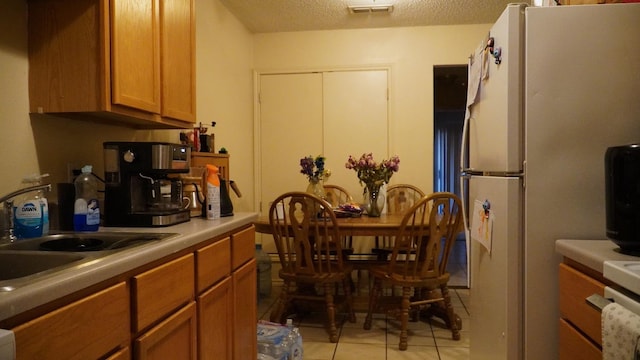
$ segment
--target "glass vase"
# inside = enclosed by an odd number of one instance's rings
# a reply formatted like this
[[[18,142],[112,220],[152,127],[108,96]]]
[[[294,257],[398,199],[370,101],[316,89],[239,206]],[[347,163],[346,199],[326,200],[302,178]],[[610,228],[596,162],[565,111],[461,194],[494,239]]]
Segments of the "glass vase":
[[[380,217],[384,207],[385,203],[385,199],[384,195],[380,191],[380,187],[372,189],[368,189],[367,194],[367,200],[366,209],[368,217]]]
[[[310,180],[308,186],[306,190],[307,193],[310,193],[315,195],[322,199],[326,198],[325,197],[324,188],[322,182],[318,180]]]

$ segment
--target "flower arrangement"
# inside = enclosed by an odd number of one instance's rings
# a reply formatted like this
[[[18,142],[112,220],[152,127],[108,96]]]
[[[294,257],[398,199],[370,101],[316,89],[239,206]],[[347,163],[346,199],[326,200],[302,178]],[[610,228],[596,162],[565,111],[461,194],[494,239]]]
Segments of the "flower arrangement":
[[[372,153],[365,153],[357,160],[352,156],[349,157],[345,166],[348,169],[353,169],[357,174],[361,185],[365,185],[364,194],[375,192],[378,192],[382,185],[388,183],[393,173],[399,171],[400,158],[396,155],[387,160],[383,160],[378,164],[374,159]]]
[[[322,180],[326,180],[331,174],[330,170],[325,169],[325,157],[319,155],[314,158],[311,156],[304,157],[300,159],[301,173],[307,176],[309,181],[313,183],[317,183]]]

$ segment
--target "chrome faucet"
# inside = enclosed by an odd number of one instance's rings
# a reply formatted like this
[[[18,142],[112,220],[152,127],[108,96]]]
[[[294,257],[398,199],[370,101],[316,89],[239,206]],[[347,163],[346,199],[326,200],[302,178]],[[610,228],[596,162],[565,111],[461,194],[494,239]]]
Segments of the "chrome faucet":
[[[13,198],[19,195],[34,191],[43,190],[51,191],[51,184],[45,184],[41,185],[37,185],[24,188],[10,193],[4,196],[0,197],[0,203],[2,203],[4,212],[0,221],[0,243],[5,242],[11,242],[17,239],[16,238],[13,232]]]

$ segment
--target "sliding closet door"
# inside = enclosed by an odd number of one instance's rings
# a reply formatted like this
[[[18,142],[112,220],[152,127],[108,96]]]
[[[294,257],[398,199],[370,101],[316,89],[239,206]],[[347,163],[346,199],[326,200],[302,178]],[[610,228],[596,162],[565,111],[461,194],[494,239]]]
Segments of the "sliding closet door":
[[[347,170],[344,166],[349,155],[359,156],[364,152],[373,152],[376,159],[387,158],[388,139],[387,102],[387,70],[364,70],[360,71],[346,71],[285,74],[262,74],[259,79],[259,111],[257,140],[257,190],[261,215],[266,217],[271,202],[279,195],[288,191],[305,191],[308,184],[307,178],[300,173],[299,161],[301,157],[323,155],[327,158],[325,166],[333,172],[327,183],[345,186],[359,203],[362,199],[362,189],[353,170]],[[264,236],[261,242],[268,253],[276,252],[271,238]]]
[[[304,156],[321,154],[323,147],[322,122],[322,73],[305,73],[303,74],[284,74],[262,75],[260,79],[260,146],[261,182],[262,214],[267,214],[269,204],[282,193],[295,190],[304,191],[308,183],[304,175],[300,173],[299,159]]]
[[[349,154],[358,157],[365,152],[372,152],[376,160],[388,159],[388,127],[387,70],[364,70],[362,71],[345,71],[324,73],[323,80],[324,100],[323,104],[324,114],[324,154],[332,171],[332,175],[327,182],[345,187],[358,203],[362,200],[362,186],[360,186],[355,171],[344,168]]]

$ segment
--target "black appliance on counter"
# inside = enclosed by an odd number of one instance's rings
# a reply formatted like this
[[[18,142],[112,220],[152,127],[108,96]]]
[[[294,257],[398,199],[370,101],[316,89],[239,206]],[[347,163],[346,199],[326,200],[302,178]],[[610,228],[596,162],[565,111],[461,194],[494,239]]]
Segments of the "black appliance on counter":
[[[189,221],[190,217],[188,198],[183,197],[182,183],[178,175],[190,172],[190,147],[186,145],[158,142],[106,142],[103,144],[105,167],[105,189],[104,226],[141,227],[154,227],[167,226]]]
[[[640,143],[608,148],[605,155],[605,167],[606,207],[606,233],[608,238],[620,247],[620,252],[631,255],[640,255]]]

